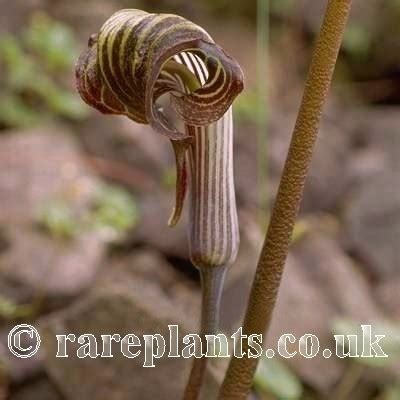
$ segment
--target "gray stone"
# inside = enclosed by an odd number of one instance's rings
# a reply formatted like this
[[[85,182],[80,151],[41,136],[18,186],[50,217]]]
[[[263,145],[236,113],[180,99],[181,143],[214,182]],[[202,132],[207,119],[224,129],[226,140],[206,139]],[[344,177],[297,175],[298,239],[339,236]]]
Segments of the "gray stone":
[[[321,351],[317,356],[311,359],[296,357],[287,360],[289,364],[303,380],[321,392],[329,393],[344,371],[345,365],[336,357],[325,359],[322,355],[322,350],[330,349],[334,355],[335,346],[332,329],[334,320],[339,317],[347,318],[362,323],[385,319],[384,315],[371,298],[370,293],[371,289],[365,278],[332,238],[317,231],[309,234],[295,245],[287,263],[269,334],[269,346],[276,346],[277,341],[282,334],[293,333],[298,340],[302,335],[310,333],[316,335],[319,339]]]
[[[298,0],[293,5],[294,9],[292,12],[298,22],[304,24],[306,29],[312,32],[318,32],[326,9],[326,3],[316,2],[312,0]],[[359,0],[354,0],[354,10],[352,13],[352,18],[356,24],[364,24],[367,28],[373,32],[375,31],[376,21],[376,15],[381,9],[381,3],[377,0],[372,0],[367,4]]]
[[[348,170],[348,162],[350,158],[351,142],[351,130],[349,125],[345,120],[340,118],[340,112],[332,105],[324,114],[306,182],[303,199],[301,205],[301,212],[306,213],[324,211],[330,211],[336,209],[346,192],[351,182]],[[270,159],[270,172],[272,180],[267,189],[272,193],[276,193],[288,151],[297,111],[287,111],[283,113],[275,112],[269,128],[269,147],[268,152]]]
[[[43,358],[41,353],[39,352],[28,358],[18,358],[11,353],[7,345],[8,334],[14,326],[10,324],[8,327],[1,331],[0,336],[0,348],[1,370],[0,377],[3,373],[7,377],[7,381],[14,386],[20,385],[28,381],[32,381],[43,373]],[[36,344],[36,341],[32,340],[28,335],[21,335],[21,342],[23,347],[27,348]]]
[[[68,201],[71,206],[78,211],[86,206],[90,200],[96,183],[94,176],[85,163],[77,144],[72,138],[72,134],[58,126],[15,132],[11,131],[2,135],[0,139],[0,224],[27,222],[32,222],[46,202],[54,198],[62,198]]]
[[[400,113],[399,107],[376,107],[374,108],[363,108],[348,115],[347,118],[351,120],[354,125],[354,137],[356,150],[368,150],[375,153],[380,159],[380,167],[379,172],[399,170],[400,164],[400,159],[398,156],[398,150],[400,147],[400,137],[398,134],[398,129],[400,122]]]
[[[47,379],[43,378],[27,384],[18,389],[10,395],[9,400],[62,400],[61,396],[53,386]]]
[[[397,248],[400,235],[400,197],[397,188],[400,177],[400,159],[398,155],[400,146],[399,126],[400,122],[399,108],[386,108],[363,109],[353,114],[353,121],[357,127],[355,131],[356,147],[351,165],[353,176],[357,178],[349,194],[344,213],[345,227],[348,234],[350,248],[368,269],[372,276],[382,282],[397,277],[400,258]]]
[[[321,349],[329,348],[333,350],[332,336],[330,332],[330,324],[335,314],[335,310],[333,306],[325,295],[324,288],[317,286],[305,276],[302,266],[297,259],[290,256],[287,261],[279,295],[268,335],[267,348],[271,348],[277,351],[277,343],[282,334],[290,333],[294,335],[297,341],[303,334],[313,334],[318,337]],[[320,352],[315,358],[305,359],[298,355],[285,361],[302,380],[318,391],[324,393],[328,393],[344,371],[344,367],[336,357],[325,359]],[[288,352],[298,351],[298,343],[288,346]]]
[[[117,333],[123,336],[132,332],[140,337],[143,344],[141,335],[159,333],[168,338],[168,324],[178,324],[180,329],[180,344],[184,334],[188,332],[192,333],[197,331],[197,320],[199,312],[199,291],[194,286],[183,284],[182,277],[160,258],[145,252],[133,257],[126,257],[114,261],[104,273],[94,290],[78,303],[63,312],[43,320],[41,326],[45,351],[45,365],[48,373],[60,388],[63,395],[68,399],[86,399],[101,400],[105,399],[126,400],[134,398],[147,399],[175,399],[181,397],[191,362],[187,359],[163,357],[155,360],[156,368],[143,368],[143,345],[142,352],[137,358],[129,359],[121,355],[119,344],[113,343],[113,358],[77,358],[76,351],[79,346],[76,342],[68,344],[69,358],[55,358],[57,347],[55,335],[70,333],[77,334],[92,333],[100,340],[100,335]],[[167,353],[170,348],[167,340]]]
[[[47,203],[60,200],[66,202],[74,214],[78,216],[89,207],[97,186],[99,182],[85,162],[81,152],[71,133],[58,126],[53,126],[18,132],[5,133],[0,139],[0,280],[3,294],[18,302],[27,302],[38,296],[73,296],[88,288],[93,282],[99,268],[105,249],[104,241],[94,232],[88,233],[79,233],[71,240],[58,240],[38,229],[36,225],[39,215]]]
[[[137,124],[125,117],[103,116],[99,119],[97,115],[89,119],[79,127],[84,144],[90,154],[109,160],[115,160],[123,163],[134,170],[139,171],[147,177],[151,184],[160,183],[164,174],[166,169],[174,165],[174,158],[172,148],[168,139],[164,136],[154,131],[149,125]],[[115,158],[117,153],[118,159]]]
[[[398,240],[400,236],[400,194],[395,183],[400,182],[398,173],[385,172],[378,175],[363,184],[352,196],[345,213],[346,229],[351,247],[358,257],[369,270],[374,277],[380,280],[385,280],[391,277],[398,276],[398,268],[400,261],[400,257],[398,249]]]
[[[294,246],[293,255],[301,262],[303,271],[305,276],[315,287],[322,288],[325,296],[335,309],[336,314],[348,317],[361,322],[370,322],[384,317],[381,310],[370,295],[371,286],[359,266],[351,259],[346,255],[335,239],[315,230]]]
[[[374,295],[375,295],[378,301],[382,306],[389,314],[392,318],[396,320],[400,320],[400,299],[399,295],[400,291],[400,277],[398,276],[391,279],[385,280],[377,285],[374,291]]]
[[[148,126],[134,123],[127,118],[103,117],[101,119],[93,118],[82,130],[87,149],[94,155],[108,162],[115,162],[115,154],[119,155],[118,162],[125,165],[126,173],[113,178],[129,185],[131,189],[135,192],[139,207],[140,220],[133,231],[127,236],[127,241],[132,244],[145,244],[168,255],[186,259],[188,255],[187,232],[187,201],[181,220],[177,226],[172,229],[168,227],[167,223],[175,203],[175,189],[174,185],[167,187],[164,181],[168,171],[174,171],[175,164],[172,147],[165,137],[155,132]],[[133,176],[137,175],[136,182],[128,179],[127,175]]]
[[[2,31],[11,32],[20,32],[20,27],[26,24],[31,14],[36,10],[43,8],[45,5],[45,0],[16,0],[10,3],[6,0],[0,0],[0,8],[2,11],[0,15],[0,24]]]
[[[368,282],[354,263],[337,244],[335,240],[316,226],[312,226],[310,233],[294,244],[286,264],[277,303],[268,334],[267,346],[277,351],[277,341],[282,334],[291,333],[298,339],[303,335],[309,333],[316,335],[320,340],[321,351],[326,348],[334,352],[335,346],[333,339],[332,326],[335,318],[343,317],[362,322],[370,322],[384,319],[384,314],[370,296],[371,288]],[[241,226],[249,226],[249,232],[242,230],[242,240],[238,260],[231,268],[232,275],[228,275],[223,298],[222,321],[224,331],[231,334],[242,325],[243,315],[251,286],[262,241],[261,233],[241,216],[242,222]],[[325,394],[329,393],[344,372],[345,364],[335,357],[325,359],[321,354],[310,360],[299,356],[284,360],[302,380],[319,392]],[[298,350],[297,343],[296,348],[288,350]]]
[[[221,304],[221,330],[231,335],[241,326],[246,306],[247,299],[250,291],[255,271],[258,258],[262,245],[261,233],[259,227],[251,216],[243,212],[239,216],[241,230],[240,234],[241,240],[237,259],[227,272]]]
[[[6,292],[18,302],[25,302],[40,296],[60,297],[67,296],[74,296],[86,289],[93,283],[101,264],[101,260],[105,250],[103,242],[94,234],[82,235],[68,241],[52,239],[49,235],[38,230],[33,227],[16,225],[4,228],[4,233],[7,237],[10,244],[7,249],[0,253],[0,275],[3,285],[7,287]]]
[[[161,190],[155,190],[150,193],[144,193],[139,196],[140,220],[134,231],[128,236],[127,240],[134,243],[145,244],[167,255],[177,257],[184,259],[188,259],[189,255],[188,250],[188,215],[187,210],[189,204],[186,203],[180,221],[176,226],[172,228],[168,226],[168,221],[175,203],[174,193],[167,193]]]

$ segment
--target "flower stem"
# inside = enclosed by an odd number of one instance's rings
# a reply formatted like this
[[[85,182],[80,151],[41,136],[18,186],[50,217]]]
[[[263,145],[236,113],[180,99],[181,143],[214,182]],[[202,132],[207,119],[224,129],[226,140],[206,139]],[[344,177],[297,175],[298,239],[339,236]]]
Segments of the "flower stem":
[[[202,352],[204,355],[207,350],[207,344],[205,335],[217,334],[220,306],[220,302],[225,274],[227,269],[226,266],[219,266],[217,267],[205,267],[200,269],[202,293],[201,329],[200,334],[202,342]],[[204,379],[208,359],[204,356],[200,358],[194,358],[189,378],[184,395],[184,400],[197,400],[200,394],[202,383]]]
[[[306,175],[309,167],[321,117],[322,111],[329,89],[351,5],[351,0],[329,0],[326,13],[313,55],[303,97],[278,192],[264,244],[259,260],[243,325],[243,335],[265,334],[269,324],[275,304],[286,258],[303,191]],[[244,400],[250,391],[254,374],[258,363],[258,359],[247,357],[249,347],[246,339],[243,344],[243,350],[246,355],[242,358],[232,358],[219,394],[219,400]]]

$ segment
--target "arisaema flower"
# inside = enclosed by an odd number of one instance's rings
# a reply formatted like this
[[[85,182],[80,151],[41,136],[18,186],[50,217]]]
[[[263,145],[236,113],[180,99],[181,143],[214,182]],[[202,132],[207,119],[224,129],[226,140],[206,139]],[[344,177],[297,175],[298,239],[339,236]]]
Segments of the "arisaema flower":
[[[79,58],[76,69],[77,87],[85,102],[104,113],[125,115],[135,122],[149,124],[158,132],[170,139],[176,155],[177,171],[176,205],[169,225],[177,224],[182,209],[188,180],[190,184],[190,252],[194,264],[218,265],[231,263],[236,254],[238,245],[238,229],[234,188],[232,157],[232,102],[243,89],[243,75],[239,65],[217,45],[203,28],[177,15],[165,14],[153,14],[133,9],[126,9],[116,13],[108,19],[97,34],[90,36],[88,49]],[[179,120],[183,122],[183,129],[179,130],[176,123],[168,117],[159,101],[165,94],[169,94],[171,104]]]
[[[138,123],[150,124],[156,131],[170,139],[175,153],[177,169],[176,204],[169,223],[173,227],[178,221],[182,211],[187,185],[190,189],[189,247],[191,260],[201,271],[203,291],[202,333],[213,333],[218,317],[218,306],[225,268],[233,262],[237,254],[239,239],[233,172],[233,142],[232,103],[243,88],[243,74],[238,63],[220,48],[203,28],[177,15],[165,14],[151,14],[140,10],[129,9],[119,11],[108,19],[97,34],[91,36],[88,48],[79,58],[76,69],[77,87],[84,101],[105,114],[121,114]],[[195,381],[200,381],[204,368],[204,363],[192,374]],[[165,96],[169,97],[169,104],[165,104]]]

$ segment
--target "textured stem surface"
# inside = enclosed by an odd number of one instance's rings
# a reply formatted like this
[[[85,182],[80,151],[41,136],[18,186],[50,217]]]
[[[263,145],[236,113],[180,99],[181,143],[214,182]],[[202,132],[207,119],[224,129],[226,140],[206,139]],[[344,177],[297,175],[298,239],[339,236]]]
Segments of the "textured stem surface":
[[[318,131],[319,124],[324,103],[327,96],[351,5],[351,0],[329,0],[327,9],[320,35],[316,44],[302,101],[274,207],[266,237],[259,261],[249,301],[243,326],[243,335],[264,334],[269,324],[275,303],[288,250],[303,191],[305,181]],[[219,395],[219,399],[236,400],[245,399],[250,391],[254,374],[258,363],[258,359],[245,357],[241,358],[232,358]],[[244,340],[243,351],[247,354],[249,347]]]

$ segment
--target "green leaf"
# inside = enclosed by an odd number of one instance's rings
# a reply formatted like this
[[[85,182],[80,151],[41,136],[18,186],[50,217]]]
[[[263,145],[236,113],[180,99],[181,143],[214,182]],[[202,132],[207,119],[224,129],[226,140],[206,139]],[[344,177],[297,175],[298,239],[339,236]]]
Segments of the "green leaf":
[[[18,304],[4,296],[0,295],[0,318],[7,320],[13,320],[19,318],[24,318],[29,317],[33,313],[34,309],[34,304]]]
[[[88,115],[89,108],[81,101],[79,97],[75,94],[54,86],[51,86],[47,91],[40,93],[47,104],[47,105],[52,112],[61,116],[75,120],[80,120],[84,118]]]
[[[24,127],[34,123],[42,117],[50,113],[74,120],[80,120],[88,115],[88,107],[83,104],[78,95],[57,83],[57,73],[62,69],[70,71],[76,54],[74,41],[72,33],[68,28],[42,13],[34,14],[31,26],[24,32],[23,41],[12,35],[6,33],[0,37],[0,62],[4,73],[1,79],[6,89],[0,94],[0,123],[8,127]],[[49,70],[56,73],[50,74]]]
[[[124,189],[110,185],[101,185],[95,197],[94,208],[89,218],[91,226],[95,229],[107,229],[116,236],[135,226],[138,221],[138,212],[136,204],[132,195]]]
[[[282,361],[273,358],[269,359],[263,356],[260,360],[254,379],[254,388],[261,393],[269,393],[274,395],[280,400],[296,400],[301,398],[303,390],[300,380],[290,371]]]
[[[398,383],[385,389],[384,393],[382,397],[382,400],[399,400],[400,398],[400,383]]]
[[[30,27],[24,33],[23,37],[28,49],[41,58],[42,62],[45,62],[48,67],[53,70],[62,71],[66,70],[72,67],[77,51],[75,40],[71,29],[59,22],[52,19],[47,15],[39,11],[33,15]]]
[[[38,217],[39,223],[53,235],[54,237],[68,239],[73,237],[77,233],[78,225],[70,205],[66,202],[58,200],[53,200],[55,201],[48,202],[42,209]]]
[[[387,358],[381,357],[354,357],[350,360],[372,367],[385,367],[391,365],[392,363],[400,360],[400,325],[386,321],[381,321],[372,323],[372,335],[386,335],[379,343],[382,349],[388,356]],[[357,335],[358,352],[360,356],[362,352],[363,334],[360,323],[347,319],[336,319],[333,323],[333,333],[336,335]],[[345,343],[340,345],[344,346],[344,350],[347,350],[347,339]]]
[[[362,58],[368,55],[372,41],[371,33],[365,26],[361,25],[351,24],[346,31],[346,33],[343,42],[343,48],[348,51],[352,56],[357,56]]]
[[[11,93],[6,92],[0,94],[0,124],[1,124],[7,127],[19,127],[19,128],[32,126],[37,123],[40,118],[40,114],[26,105],[19,97]]]
[[[258,94],[256,90],[252,90],[250,89],[243,93],[236,101],[234,106],[235,116],[240,120],[257,123],[259,119],[259,105],[260,99]]]
[[[113,240],[117,236],[134,227],[138,220],[138,213],[135,201],[129,192],[121,188],[111,185],[102,184],[97,188],[93,198],[93,207],[77,215],[74,211],[71,204],[66,201],[58,199],[51,200],[44,205],[38,215],[38,222],[42,226],[54,237],[64,239],[70,239],[79,233],[91,231],[101,231],[106,234],[106,239]]]
[[[17,39],[10,35],[5,35],[0,38],[0,60],[5,65],[7,74],[6,79],[7,83],[13,90],[18,91],[25,89],[28,85],[37,80],[40,76],[37,67],[31,57],[24,53]]]
[[[176,176],[176,168],[172,167],[165,169],[161,178],[161,182],[163,186],[164,187],[168,190],[174,189],[175,187],[177,177]]]
[[[16,38],[9,34],[3,34],[0,38],[0,60],[4,63],[9,67],[22,62],[23,56],[23,51],[20,44]]]
[[[271,1],[271,10],[272,14],[282,17],[284,17],[288,16],[293,9],[295,5],[296,4],[294,0],[279,0],[277,1]]]

